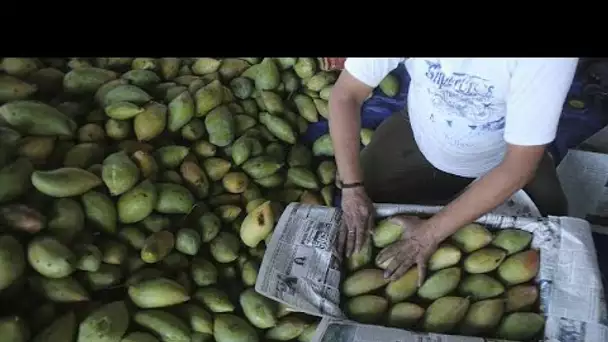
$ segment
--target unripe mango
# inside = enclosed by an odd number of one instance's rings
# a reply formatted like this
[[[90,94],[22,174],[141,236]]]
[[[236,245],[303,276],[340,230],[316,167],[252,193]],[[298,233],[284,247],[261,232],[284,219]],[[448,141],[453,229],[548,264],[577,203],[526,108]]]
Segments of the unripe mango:
[[[492,235],[485,227],[481,225],[476,223],[472,223],[461,228],[454,234],[453,234],[451,238],[454,244],[466,253],[470,253],[486,246],[491,243],[492,239]]]
[[[529,340],[541,332],[544,326],[545,322],[544,318],[539,314],[527,312],[516,312],[508,315],[501,323],[496,334],[497,337],[503,339],[521,341]]]
[[[460,281],[461,277],[461,270],[457,267],[451,267],[437,272],[428,278],[418,290],[418,296],[427,300],[435,300],[446,295],[455,289]]]
[[[424,331],[436,333],[447,333],[453,330],[465,316],[468,310],[470,303],[469,299],[458,297],[449,296],[440,298],[435,301],[427,308],[423,322]]]
[[[470,307],[461,325],[461,332],[465,335],[477,335],[486,334],[494,330],[499,323],[503,315],[505,304],[504,299],[489,299],[473,303]]]
[[[415,304],[406,302],[402,302],[394,305],[390,310],[388,320],[389,325],[395,327],[405,329],[409,329],[416,325],[420,318],[424,315],[425,309]]]
[[[504,292],[505,288],[499,281],[485,274],[474,274],[466,277],[459,286],[460,293],[464,296],[471,297],[472,300],[482,300],[492,298],[500,295]]]
[[[515,229],[506,229],[500,231],[496,236],[492,242],[492,245],[503,249],[507,251],[507,255],[511,255],[515,253],[519,252],[525,249],[530,243],[532,241],[533,235],[529,232],[523,230]]]
[[[383,270],[370,268],[363,269],[356,272],[351,275],[344,281],[342,289],[343,294],[348,297],[352,297],[368,293],[382,287],[388,283],[388,279],[384,278]]]
[[[430,258],[428,262],[428,269],[431,271],[435,271],[456,265],[460,260],[462,256],[462,252],[457,248],[453,246],[449,245],[442,245],[436,250]]]
[[[509,285],[517,285],[528,281],[534,278],[538,273],[540,265],[540,253],[536,250],[529,250],[517,253],[507,258],[498,268],[498,273],[502,280]]]
[[[486,273],[490,272],[494,270],[502,263],[506,256],[506,252],[504,250],[490,247],[475,251],[471,254],[465,259],[464,264],[464,269],[469,273],[475,274]]]
[[[346,306],[347,315],[358,322],[369,324],[376,323],[382,318],[388,307],[388,301],[383,297],[372,295],[363,295],[349,299]]]

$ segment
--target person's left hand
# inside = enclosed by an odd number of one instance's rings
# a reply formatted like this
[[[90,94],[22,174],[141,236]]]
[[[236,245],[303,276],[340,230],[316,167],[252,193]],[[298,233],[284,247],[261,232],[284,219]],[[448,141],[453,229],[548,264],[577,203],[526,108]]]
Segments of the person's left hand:
[[[379,265],[387,261],[390,261],[384,273],[384,277],[393,281],[398,279],[404,274],[415,264],[417,264],[418,272],[418,286],[421,286],[424,281],[427,261],[436,250],[439,243],[432,233],[432,228],[425,225],[426,220],[422,220],[418,218],[404,215],[400,215],[390,218],[390,220],[405,227],[402,239],[388,246],[381,250],[376,259],[376,264]]]

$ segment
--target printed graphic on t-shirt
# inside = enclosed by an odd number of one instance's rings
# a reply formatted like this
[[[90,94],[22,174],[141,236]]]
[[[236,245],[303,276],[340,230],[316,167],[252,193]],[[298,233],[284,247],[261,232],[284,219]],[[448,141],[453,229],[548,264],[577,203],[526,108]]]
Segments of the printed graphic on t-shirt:
[[[494,132],[505,129],[505,112],[506,106],[504,102],[497,98],[495,86],[488,80],[479,76],[456,72],[446,73],[439,62],[426,60],[428,68],[425,75],[434,86],[427,88],[434,109],[433,113],[429,113],[429,119],[433,122],[443,121],[447,127],[453,128],[456,120],[460,122],[457,129],[468,128],[469,133],[474,130],[478,134],[485,132]]]

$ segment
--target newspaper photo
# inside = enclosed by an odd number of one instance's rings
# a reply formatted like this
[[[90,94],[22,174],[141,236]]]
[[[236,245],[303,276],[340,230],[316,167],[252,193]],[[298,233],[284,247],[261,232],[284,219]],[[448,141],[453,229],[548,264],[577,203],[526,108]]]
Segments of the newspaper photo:
[[[568,200],[568,215],[574,217],[582,218],[589,222],[593,227],[594,231],[601,233],[608,233],[608,154],[599,153],[576,150],[570,150],[566,156],[557,168],[557,173],[565,194]]]
[[[340,308],[341,255],[337,255],[334,245],[342,221],[340,209],[296,203],[292,203],[285,210],[276,227],[261,266],[255,288],[258,293],[287,305],[295,310],[323,318],[313,341],[318,342],[379,342],[383,341],[400,342],[412,341],[423,342],[459,342],[492,341],[488,339],[464,336],[419,333],[405,330],[362,324],[348,320]],[[596,255],[589,224],[581,219],[569,217],[552,217],[548,218],[511,216],[492,213],[481,217],[477,222],[493,230],[512,228],[521,229],[533,233],[532,247],[540,250],[541,264],[536,280],[540,289],[540,306],[546,320],[544,333],[546,341],[572,342],[581,341],[591,342],[608,341],[608,317]],[[376,204],[376,217],[382,218],[400,214],[418,215],[436,213],[440,207],[432,207]]]

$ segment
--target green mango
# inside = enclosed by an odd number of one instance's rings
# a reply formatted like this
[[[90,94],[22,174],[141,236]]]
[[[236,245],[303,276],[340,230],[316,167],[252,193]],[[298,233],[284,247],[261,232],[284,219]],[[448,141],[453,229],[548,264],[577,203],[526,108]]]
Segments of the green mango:
[[[99,94],[99,100],[104,108],[112,104],[119,102],[128,102],[139,105],[142,105],[152,100],[152,97],[146,92],[140,88],[134,85],[126,84],[116,84],[112,87],[110,87],[103,93]]]
[[[167,122],[167,107],[163,104],[155,102],[150,102],[144,106],[144,111],[136,116],[133,123],[134,132],[139,141],[148,141],[153,139],[162,134],[165,129]]]
[[[524,341],[529,340],[540,334],[545,324],[545,319],[540,315],[536,313],[526,312],[516,312],[508,315],[500,324],[496,333],[497,338],[509,340]]]
[[[219,73],[223,80],[227,82],[231,80],[235,77],[240,75],[244,71],[250,67],[250,64],[246,61],[241,59],[235,58],[224,58],[218,70]]]
[[[58,110],[42,102],[26,100],[13,101],[0,106],[0,118],[4,120],[9,126],[21,132],[29,135],[48,136],[61,136],[72,137],[77,127],[75,122],[67,116]]]
[[[253,82],[249,79],[244,77],[235,77],[230,82],[230,87],[236,98],[243,100],[249,98],[253,92],[254,86]]]
[[[18,316],[13,315],[0,318],[0,335],[3,341],[12,342],[27,342],[30,336],[30,332],[24,320]]]
[[[65,74],[63,81],[63,88],[66,92],[78,94],[93,93],[99,89],[103,84],[117,78],[117,73],[113,71],[94,67],[87,67],[83,68],[74,69]]]
[[[270,176],[277,172],[282,166],[282,164],[274,160],[273,158],[265,156],[258,156],[260,157],[255,157],[248,160],[242,165],[242,169],[250,176],[255,179],[258,179]]]
[[[155,335],[159,336],[161,341],[166,342],[189,342],[191,333],[190,330],[183,320],[168,312],[156,309],[149,309],[136,312],[133,318],[136,323],[145,328],[155,333]]]
[[[315,190],[319,188],[318,182],[313,172],[306,168],[302,167],[290,167],[287,172],[287,180],[291,182],[297,186],[302,188]]]
[[[69,197],[81,195],[96,187],[102,183],[101,179],[90,172],[80,169],[67,167],[54,170],[46,171],[34,171],[31,176],[32,185],[39,191],[44,194],[53,197]]]
[[[192,256],[198,254],[200,248],[201,242],[201,238],[198,232],[192,229],[188,228],[182,228],[177,231],[176,237],[176,241],[175,248],[183,254]]]
[[[232,312],[235,310],[235,306],[231,303],[229,297],[225,292],[218,288],[211,286],[200,288],[195,292],[194,296],[197,300],[201,302],[214,313],[219,313]]]
[[[538,273],[540,266],[540,256],[539,251],[531,249],[514,254],[507,258],[498,268],[498,276],[508,285],[517,285],[532,280]]]
[[[230,314],[220,314],[215,317],[213,328],[213,336],[216,342],[258,342],[259,340],[256,330],[243,319],[237,316]]]
[[[126,306],[123,301],[116,301],[102,306],[94,311],[83,321],[79,324],[77,342],[112,342],[120,340],[127,330],[129,323],[129,314]]]
[[[313,155],[318,157],[322,156],[326,156],[330,157],[334,156],[333,144],[331,138],[329,134],[325,134],[317,139],[313,144]]]
[[[222,85],[219,80],[214,80],[208,84],[198,90],[195,95],[196,109],[196,116],[202,116],[206,115],[213,109],[217,107],[222,104],[224,96],[224,91]]]
[[[34,276],[30,278],[30,285],[39,293],[53,302],[60,303],[70,303],[88,301],[90,298],[84,287],[76,280],[73,277],[69,276],[57,279],[49,278],[38,276]]]
[[[458,287],[462,273],[459,267],[451,267],[439,271],[428,277],[421,287],[418,290],[418,296],[427,300],[435,300],[448,294]]]
[[[26,193],[30,186],[30,178],[33,178],[34,171],[32,163],[27,158],[20,158],[12,163],[0,169],[0,203],[11,201]]]
[[[473,336],[485,335],[494,331],[500,322],[503,315],[505,306],[504,299],[490,299],[488,300],[483,300],[472,304],[469,309],[464,319],[461,324],[460,330],[464,335]]]
[[[389,281],[383,277],[383,270],[371,268],[366,268],[357,271],[347,277],[342,286],[342,293],[348,297],[353,297],[369,293],[386,285]]]
[[[159,60],[160,72],[164,80],[169,80],[175,78],[178,74],[181,62],[180,58],[174,58],[168,57],[166,58],[162,58]]]
[[[120,85],[127,85],[129,81],[122,79],[118,79],[112,80],[100,86],[96,92],[95,91],[94,99],[96,103],[102,105],[105,103],[105,99],[108,92],[113,89],[119,86]]]
[[[266,331],[265,337],[270,340],[281,341],[289,341],[294,339],[301,335],[307,326],[306,322],[299,317],[295,315],[287,315],[279,320],[275,326]]]
[[[388,309],[388,301],[384,298],[373,295],[362,295],[348,300],[346,307],[347,315],[351,318],[360,323],[369,324],[378,323]]]
[[[84,272],[84,277],[88,283],[88,287],[93,291],[97,291],[110,288],[118,284],[121,280],[123,275],[120,266],[102,263],[96,271],[92,271]]]
[[[161,166],[167,169],[173,169],[179,166],[184,160],[188,154],[189,150],[187,146],[171,145],[167,145],[161,147],[157,149],[156,154],[156,159]]]
[[[176,97],[169,103],[168,108],[169,114],[167,127],[170,132],[176,132],[189,122],[194,116],[195,112],[195,107],[194,101],[192,97],[189,92],[185,91],[180,94]]]
[[[149,70],[143,69],[134,69],[122,74],[121,78],[128,80],[132,84],[139,87],[144,88],[160,83],[161,81],[160,77],[154,72]]]
[[[436,271],[445,268],[453,266],[459,263],[462,256],[462,252],[457,248],[448,244],[444,244],[437,249],[430,257],[428,263],[428,269],[431,271]]]
[[[323,88],[336,81],[337,77],[333,73],[325,71],[321,71],[314,75],[307,81],[306,86],[309,89],[315,92],[320,92]]]
[[[222,62],[220,60],[212,58],[197,58],[195,62],[191,66],[193,73],[199,75],[204,75],[213,73],[219,70],[220,66]]]
[[[487,247],[476,251],[469,255],[464,261],[464,269],[469,273],[476,274],[483,273],[487,273],[492,271],[496,269],[505,259],[507,253],[503,250],[497,248]]]
[[[10,235],[0,235],[0,291],[1,291],[7,288],[17,281],[25,272],[26,265],[24,249],[20,242]]]
[[[175,281],[161,277],[161,278],[146,280],[133,284],[128,287],[128,294],[133,303],[140,308],[156,308],[165,307],[182,303],[188,301],[190,298],[185,288]]]
[[[114,140],[123,140],[127,138],[131,133],[132,129],[132,125],[131,121],[110,119],[105,123],[105,129],[106,135],[110,138]]]
[[[398,78],[393,74],[388,74],[380,83],[378,86],[383,93],[389,97],[394,97],[399,93],[400,87],[400,83]]]
[[[428,332],[439,333],[447,333],[454,329],[464,318],[470,306],[470,301],[466,298],[447,296],[435,300],[427,309],[423,321],[423,329]]]
[[[425,309],[416,304],[405,302],[395,304],[389,311],[388,319],[389,325],[395,327],[403,329],[412,329],[423,316],[425,312]]]
[[[74,267],[80,270],[91,272],[95,272],[100,269],[103,256],[101,250],[97,246],[90,244],[79,244],[73,247],[75,256]]]
[[[9,75],[17,77],[21,77],[26,76],[30,74],[39,68],[40,62],[35,58],[30,58],[8,57],[4,57],[1,62],[0,67],[3,71]]]
[[[451,239],[456,246],[460,248],[463,252],[467,253],[471,253],[486,246],[491,243],[492,239],[492,235],[485,227],[481,225],[476,223],[472,223],[461,228],[455,233],[451,237]]]
[[[102,179],[112,196],[117,196],[122,194],[134,187],[137,183],[139,179],[139,169],[136,164],[132,161],[124,151],[120,151],[109,155],[103,160]]]
[[[195,200],[194,197],[190,191],[181,185],[169,183],[157,183],[156,185],[158,196],[155,209],[157,212],[165,214],[187,214],[194,205]]]
[[[205,119],[205,128],[209,135],[209,142],[216,146],[223,147],[230,145],[235,140],[235,123],[233,114],[230,111],[227,106],[219,106],[209,112]]]
[[[0,75],[0,102],[9,102],[13,101],[24,100],[31,96],[38,90],[38,86],[25,82],[17,78],[7,75]]]
[[[240,294],[239,301],[240,305],[243,310],[245,316],[252,325],[260,329],[266,329],[275,326],[277,322],[277,315],[276,317],[277,308],[275,302],[259,294],[252,288],[248,288]]]
[[[194,118],[181,128],[181,134],[183,138],[189,141],[196,141],[204,137],[206,133],[205,127],[203,121],[197,118]]]
[[[210,243],[209,249],[211,254],[216,261],[220,263],[229,263],[236,260],[238,257],[238,253],[240,246],[240,242],[237,236],[233,234],[228,232],[220,231],[219,233]]]
[[[316,73],[317,69],[316,61],[312,58],[299,58],[293,67],[296,74],[302,79],[306,79],[312,77]]]
[[[296,135],[292,127],[283,119],[279,117],[270,114],[266,112],[259,113],[260,122],[276,137],[281,140],[290,144],[296,144]]]
[[[507,255],[511,255],[521,251],[528,247],[533,237],[532,233],[523,230],[515,229],[505,229],[500,231],[492,241],[492,245],[503,249],[507,251]]]
[[[122,102],[116,102],[112,103],[104,108],[104,111],[107,116],[113,119],[120,120],[126,120],[130,119],[143,112],[144,110],[143,108],[135,104],[129,102],[125,102],[121,101]]]
[[[150,215],[156,206],[158,197],[157,189],[149,180],[145,180],[120,196],[117,202],[117,213],[119,221],[124,224],[130,224],[142,221]],[[150,224],[143,224],[148,230],[151,225],[151,222],[147,222]]]
[[[255,78],[255,85],[257,89],[262,90],[269,90],[276,89],[281,81],[280,77],[280,73],[278,68],[276,64],[272,58],[266,57],[262,61],[257,67]]]
[[[300,115],[309,122],[313,123],[318,121],[318,114],[319,114],[312,98],[304,94],[297,94],[293,96],[293,101]]]
[[[39,236],[31,240],[27,249],[27,256],[30,266],[40,274],[48,278],[58,279],[68,276],[75,270],[71,264],[75,257],[73,253],[64,245],[53,237],[43,236]]]
[[[117,212],[113,202],[108,196],[102,193],[94,191],[90,191],[84,194],[83,194],[81,199],[87,221],[93,225],[95,229],[112,234],[117,232]]]
[[[473,274],[465,277],[459,287],[459,292],[464,296],[469,297],[473,300],[477,301],[492,298],[503,294],[506,288],[497,280],[485,274]]]

